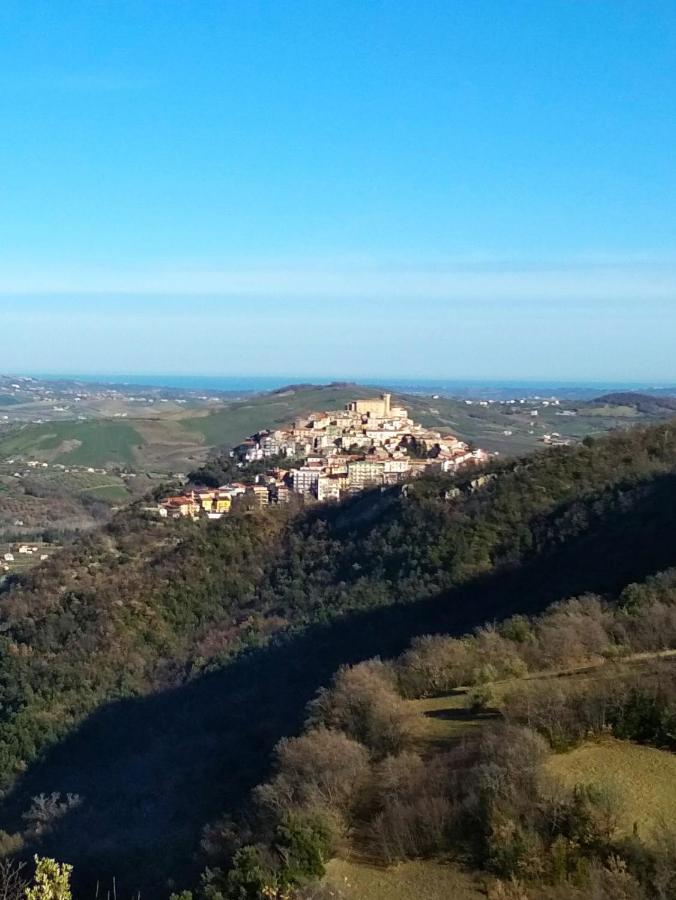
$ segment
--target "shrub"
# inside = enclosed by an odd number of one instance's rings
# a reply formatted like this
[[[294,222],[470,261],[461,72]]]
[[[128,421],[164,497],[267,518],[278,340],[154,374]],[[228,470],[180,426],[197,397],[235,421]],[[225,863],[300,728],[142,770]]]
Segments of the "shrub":
[[[82,801],[79,795],[68,792],[65,796],[58,792],[54,792],[48,795],[41,794],[32,798],[31,808],[22,817],[26,821],[28,830],[35,835],[39,835],[50,829],[55,822],[80,805]]]
[[[451,774],[447,758],[441,757],[425,760],[415,753],[405,752],[395,757],[388,757],[381,762],[374,773],[371,801],[370,824],[368,830],[370,847],[379,858],[386,862],[409,858],[429,856],[447,850],[451,844],[453,833],[458,823],[458,808],[453,798],[450,780]]]
[[[509,881],[504,881],[498,878],[487,887],[487,896],[488,900],[529,900],[530,895],[526,888],[520,880],[515,878],[510,878]]]
[[[405,696],[416,697],[432,696],[446,693],[459,686],[468,683],[472,666],[472,662],[468,640],[462,640],[439,635],[434,636],[428,635],[413,641],[411,648],[399,661],[398,674],[401,689]]]
[[[617,799],[613,793],[606,788],[595,785],[576,785],[571,794],[561,801],[553,802],[548,811],[548,818],[557,834],[562,835],[583,851],[603,854],[610,849],[616,834],[618,818]]]
[[[23,846],[24,840],[21,834],[16,833],[10,834],[0,829],[0,859],[16,854]]]
[[[70,879],[72,871],[72,866],[64,863],[59,863],[54,860],[36,855],[34,859],[36,867],[32,881],[25,891],[26,900],[71,900],[71,894]]]
[[[651,885],[656,896],[661,900],[674,900],[676,896],[676,832],[672,823],[670,828],[664,823],[657,828],[653,837],[652,871],[650,877]]]
[[[309,723],[343,731],[351,738],[369,748],[374,755],[383,756],[401,751],[408,742],[415,715],[396,690],[394,676],[391,670],[378,660],[351,667],[344,667],[339,670],[330,689],[321,690],[310,706]]]
[[[281,740],[275,750],[277,774],[270,781],[256,789],[256,797],[259,807],[272,811],[278,822],[294,811],[301,809],[334,811],[343,815],[348,813],[357,795],[369,778],[368,752],[364,747],[344,734],[319,727],[299,737]]]
[[[26,890],[28,886],[23,874],[25,863],[11,860],[2,860],[0,863],[0,900],[25,900]]]
[[[522,677],[528,670],[516,644],[503,636],[501,632],[491,627],[486,627],[478,630],[476,634],[459,639],[445,636],[425,636],[414,641],[410,650],[400,658],[397,670],[401,692],[406,696],[417,697],[437,695],[447,693],[460,686],[511,677]]]
[[[514,879],[521,878],[532,880],[542,876],[544,869],[545,852],[544,843],[536,830],[502,814],[497,810],[493,812],[489,825],[485,863],[488,869],[498,875]]]
[[[279,882],[282,887],[298,886],[312,880],[321,878],[324,873],[324,865],[330,853],[331,845],[331,835],[327,826],[318,819],[303,818],[296,815],[289,815],[277,829],[275,848],[280,857],[281,863]]]
[[[669,696],[664,685],[654,692],[636,687],[632,689],[625,701],[610,712],[609,721],[614,734],[618,737],[669,749],[676,747],[676,697]]]
[[[481,683],[472,688],[467,694],[466,705],[471,711],[477,713],[482,712],[489,708],[495,701],[495,694],[490,684],[486,683]]]
[[[609,629],[612,619],[612,614],[599,598],[591,595],[566,601],[555,605],[544,615],[535,621],[535,634],[536,642],[529,650],[539,668],[557,668],[581,663],[602,657],[610,642]]]
[[[502,637],[514,643],[521,644],[532,643],[535,639],[534,633],[531,621],[526,616],[520,615],[515,615],[504,621],[499,625],[498,630]]]
[[[640,884],[634,876],[628,869],[626,861],[620,857],[612,854],[605,865],[596,863],[591,866],[589,872],[589,900],[644,900],[646,895]]]
[[[223,896],[231,900],[260,900],[266,895],[274,898],[278,884],[276,875],[265,861],[260,848],[253,846],[247,846],[237,852],[233,861],[233,865],[226,877]],[[211,880],[205,892],[208,900],[217,900],[218,895],[213,889],[216,885]],[[208,887],[212,888],[210,893]]]

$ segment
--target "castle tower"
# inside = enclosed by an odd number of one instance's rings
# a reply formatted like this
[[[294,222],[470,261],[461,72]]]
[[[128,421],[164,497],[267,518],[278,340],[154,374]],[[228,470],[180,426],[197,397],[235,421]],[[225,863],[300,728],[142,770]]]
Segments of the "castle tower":
[[[391,393],[383,393],[382,397],[383,403],[383,409],[384,417],[387,418],[390,416],[391,406]]]

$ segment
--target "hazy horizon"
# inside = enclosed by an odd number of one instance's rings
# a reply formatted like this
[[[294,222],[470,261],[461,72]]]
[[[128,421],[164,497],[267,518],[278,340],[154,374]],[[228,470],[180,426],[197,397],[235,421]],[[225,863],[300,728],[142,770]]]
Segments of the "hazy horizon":
[[[295,373],[280,373],[267,375],[139,372],[91,372],[85,373],[57,372],[16,371],[12,372],[0,372],[5,377],[24,377],[48,380],[78,381],[94,383],[123,384],[138,386],[173,387],[191,387],[218,390],[219,382],[225,390],[228,383],[239,384],[241,389],[250,384],[252,390],[257,384],[263,390],[297,384],[324,384],[337,383],[391,386],[467,387],[534,387],[551,388],[558,385],[564,388],[598,388],[607,387],[633,389],[641,388],[658,390],[676,387],[676,381],[605,380],[530,378],[466,378],[458,377],[448,378],[443,376],[419,378],[405,374],[368,376],[349,374]]]

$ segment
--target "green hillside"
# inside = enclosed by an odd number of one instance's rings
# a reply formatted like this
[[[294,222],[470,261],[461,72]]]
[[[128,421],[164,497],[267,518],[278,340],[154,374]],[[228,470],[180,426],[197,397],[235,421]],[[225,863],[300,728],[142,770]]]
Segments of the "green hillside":
[[[497,404],[471,404],[452,398],[401,394],[394,392],[393,399],[408,408],[412,417],[423,425],[456,435],[460,438],[504,455],[514,455],[532,450],[538,446],[538,438],[549,432],[558,432],[563,439],[580,440],[588,434],[596,434],[627,425],[627,408],[609,405],[600,408],[593,404],[578,403],[574,416],[561,416],[557,407],[540,407],[536,418],[531,415],[531,408],[508,407]],[[234,445],[245,437],[261,429],[278,427],[289,423],[297,416],[318,410],[341,409],[350,399],[374,396],[379,390],[356,385],[302,386],[259,396],[229,405],[210,414],[184,419],[183,424],[186,430],[200,436],[206,445],[218,447]],[[666,407],[646,407],[645,417],[652,419],[674,414]],[[641,417],[640,412],[630,408],[631,418]]]
[[[234,855],[222,852],[221,891],[234,900],[242,878],[261,891],[318,879],[344,896],[444,897],[444,890],[462,896],[483,889],[497,898],[670,898],[676,866],[676,733],[676,569],[622,590],[612,603],[591,594],[556,604],[537,618],[519,615],[461,636],[429,635],[416,639],[405,653],[387,663],[378,658],[339,669],[308,707],[302,734],[280,740],[274,751],[272,776],[251,793],[252,809],[239,820],[241,847]],[[306,850],[315,847],[314,863],[286,841],[289,831]]]
[[[259,430],[287,425],[296,417],[313,411],[340,409],[351,399],[377,395],[377,388],[341,384],[324,386],[302,385],[254,396],[240,401],[221,401],[211,412],[191,406],[157,405],[150,411],[116,403],[118,415],[124,408],[128,419],[105,418],[105,404],[100,415],[83,422],[75,420],[15,425],[0,431],[0,461],[13,456],[92,467],[122,465],[158,472],[189,472],[213,450],[233,446]],[[504,406],[494,403],[483,405],[450,398],[394,394],[395,400],[408,408],[414,420],[505,456],[515,456],[541,447],[543,435],[557,433],[561,440],[581,441],[587,435],[596,435],[642,421],[651,422],[674,415],[672,406],[665,402],[632,406],[618,404],[579,403],[564,417],[557,406]]]
[[[481,900],[486,896],[480,883],[454,866],[430,861],[413,861],[386,868],[353,861],[335,859],[328,862],[325,883],[339,897],[348,900],[434,900]]]
[[[20,455],[52,462],[89,467],[103,467],[112,465],[133,466],[145,442],[134,427],[126,422],[103,420],[93,420],[85,422],[56,422],[39,425],[24,426],[0,437],[0,458]]]
[[[185,428],[202,436],[206,444],[214,446],[232,446],[252,434],[262,429],[278,427],[291,422],[296,416],[326,409],[341,409],[351,399],[376,395],[377,390],[349,385],[318,387],[307,386],[282,390],[254,397],[249,400],[229,404],[223,409],[205,416],[195,417],[183,421]]]
[[[210,856],[203,829],[243,810],[252,787],[266,778],[275,742],[301,727],[307,702],[343,663],[400,654],[417,634],[459,632],[515,612],[534,612],[559,599],[590,591],[614,593],[676,562],[672,535],[676,524],[676,428],[662,424],[555,450],[523,460],[493,464],[497,477],[478,492],[452,476],[417,479],[406,490],[368,491],[341,505],[304,510],[241,511],[219,522],[162,522],[133,508],[44,564],[0,597],[0,768],[6,793],[0,805],[0,827],[24,847],[74,862],[83,893],[116,876],[118,890],[165,897],[169,887],[194,885]],[[81,799],[38,833],[28,827],[34,797],[73,794]],[[458,486],[461,495],[447,500],[449,488]]]
[[[635,831],[650,842],[660,823],[676,823],[676,754],[626,741],[606,739],[601,741],[586,743],[566,753],[557,755],[550,761],[549,770],[568,785],[593,784],[607,789],[618,798],[620,813],[619,832],[629,837]]]

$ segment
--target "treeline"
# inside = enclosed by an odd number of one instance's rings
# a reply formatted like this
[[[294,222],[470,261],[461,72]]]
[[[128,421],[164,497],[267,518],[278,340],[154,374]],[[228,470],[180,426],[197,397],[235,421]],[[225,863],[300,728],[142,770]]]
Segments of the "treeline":
[[[587,446],[555,449],[520,462],[495,464],[489,467],[498,476],[476,492],[466,488],[475,475],[425,477],[409,484],[403,497],[398,490],[369,492],[335,508],[321,509],[299,519],[294,528],[284,535],[283,554],[261,590],[261,599],[282,611],[301,602],[307,611],[358,609],[441,596],[456,586],[550,555],[593,533],[598,545],[581,548],[580,559],[587,567],[586,577],[612,582],[613,575],[621,580],[634,561],[617,555],[633,525],[632,515],[641,515],[643,531],[636,548],[641,552],[649,532],[652,571],[670,564],[665,503],[676,496],[676,483],[672,475],[676,458],[674,426],[661,426],[589,441]],[[557,584],[554,572],[549,576],[552,596],[571,594],[568,573]]]
[[[269,469],[275,467],[289,470],[298,464],[298,460],[290,458],[284,455],[273,456],[262,460],[257,460],[243,464],[226,452],[212,456],[205,464],[188,473],[188,481],[191,486],[202,486],[214,488],[232,482],[253,483],[258,475],[262,475]]]
[[[216,865],[206,870],[198,894],[210,900],[256,900],[263,897],[311,896],[328,857],[353,850],[385,863],[418,858],[449,857],[495,876],[488,896],[528,898],[530,887],[551,889],[550,897],[591,897],[603,900],[676,897],[676,831],[666,825],[646,844],[636,832],[630,840],[620,833],[618,801],[606,790],[584,784],[568,790],[544,774],[551,751],[603,732],[664,748],[676,748],[676,666],[665,662],[660,668],[629,663],[638,655],[659,654],[676,647],[676,569],[625,588],[615,605],[590,596],[561,603],[537,618],[514,617],[461,638],[439,636],[422,638],[392,664],[374,660],[338,670],[330,688],[321,690],[310,705],[303,735],[282,740],[275,749],[274,776],[254,791],[248,813],[236,826],[224,821],[206,833],[205,844]],[[405,698],[438,695],[472,684],[480,691],[503,679],[522,680],[523,687],[500,702],[501,719],[441,752],[421,754],[416,737],[416,714]],[[583,674],[566,687],[566,670]],[[594,667],[595,676],[584,679],[584,666]],[[529,682],[528,673],[538,671],[540,677]]]
[[[519,592],[504,601],[516,609],[529,610],[547,598],[570,595],[579,581],[603,591],[676,561],[671,535],[676,524],[676,427],[661,425],[587,442],[586,446],[554,449],[521,461],[491,464],[496,477],[476,491],[468,484],[473,476],[428,476],[401,487],[366,492],[342,504],[304,510],[243,511],[218,522],[163,522],[143,513],[138,504],[46,562],[0,596],[0,777],[5,788],[92,713],[111,702],[191,682],[206,671],[229,671],[235,658],[267,643],[274,636],[341,618],[354,624],[356,646],[365,615],[382,609],[381,630],[371,641],[388,650],[395,636],[401,648],[421,621],[465,618],[472,622],[509,611],[484,607],[490,586],[509,582],[510,572],[519,573]],[[240,763],[247,769],[267,757],[269,745],[262,739]],[[539,643],[555,659],[556,628],[548,638],[534,625]],[[532,641],[512,648],[514,660],[528,667]],[[213,696],[214,716],[229,703],[228,697]],[[313,691],[317,669],[305,672],[305,690]],[[274,703],[269,687],[261,685],[259,702]],[[405,604],[415,604],[415,616],[398,616]],[[488,654],[477,667],[497,665]],[[411,683],[421,674],[411,665]],[[352,651],[346,638],[344,659]],[[144,864],[134,864],[132,878]],[[397,634],[387,625],[397,621]],[[230,770],[222,778],[238,778]]]
[[[543,615],[532,617],[516,614],[494,625],[484,626],[472,634],[456,638],[442,635],[424,636],[413,641],[411,647],[396,663],[398,683],[405,697],[423,697],[446,693],[459,686],[476,685],[504,678],[520,677],[529,672],[558,671],[563,675],[567,669],[613,660],[624,660],[638,654],[666,651],[676,648],[676,568],[649,577],[644,582],[629,584],[612,603],[593,593],[554,604]]]

